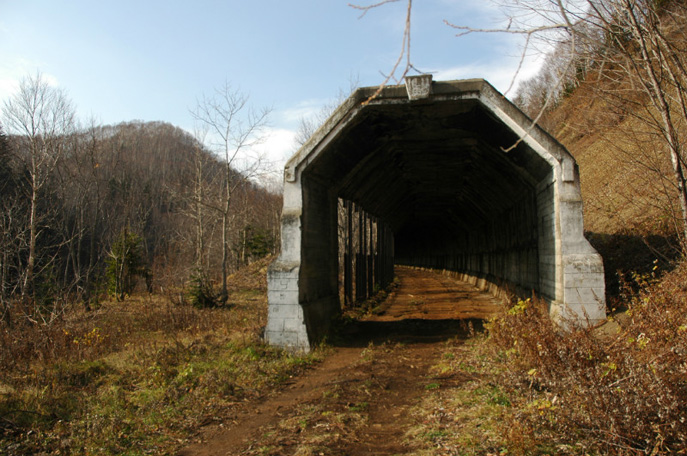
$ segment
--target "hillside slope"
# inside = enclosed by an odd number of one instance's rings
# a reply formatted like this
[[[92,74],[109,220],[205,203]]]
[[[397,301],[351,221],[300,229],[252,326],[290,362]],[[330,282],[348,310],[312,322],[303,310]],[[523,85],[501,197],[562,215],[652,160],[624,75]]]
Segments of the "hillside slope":
[[[583,83],[570,95],[562,99],[555,109],[547,113],[541,124],[569,149],[577,161],[580,171],[586,235],[603,257],[606,270],[608,292],[612,296],[618,293],[618,275],[626,276],[632,271],[651,272],[657,263],[662,270],[672,269],[679,254],[675,220],[679,209],[669,157],[641,119],[646,113],[627,114],[627,104],[620,106],[612,104],[597,95],[598,88],[591,84]]]

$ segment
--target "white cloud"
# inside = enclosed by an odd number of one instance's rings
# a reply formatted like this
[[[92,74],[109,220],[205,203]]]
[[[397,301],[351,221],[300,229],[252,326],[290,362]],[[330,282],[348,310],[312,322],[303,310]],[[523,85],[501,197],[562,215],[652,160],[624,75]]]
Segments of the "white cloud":
[[[513,96],[518,85],[522,81],[528,79],[537,74],[541,66],[542,62],[542,58],[527,58],[518,72],[519,61],[516,57],[497,62],[492,62],[485,64],[475,64],[463,65],[439,69],[432,71],[434,80],[448,80],[478,78],[483,78],[504,94],[512,84],[512,88],[506,95]]]
[[[300,102],[294,106],[280,111],[276,115],[280,121],[292,126],[297,126],[302,119],[309,119],[315,117],[322,111],[324,107],[331,103],[331,100],[323,99],[308,99]]]
[[[56,87],[60,84],[58,80],[54,75],[40,71],[41,64],[30,60],[20,58],[0,64],[0,101],[6,100],[17,94],[21,80],[29,76],[33,76],[40,72],[43,80],[51,86]]]
[[[18,91],[19,81],[13,78],[8,77],[0,71],[0,101],[8,100]]]
[[[277,171],[281,171],[286,162],[295,151],[295,143],[296,131],[283,128],[270,128],[265,133],[263,141],[252,148],[254,153],[265,158],[272,168]]]
[[[46,73],[41,73],[43,80],[49,85],[53,87],[58,87],[59,83],[58,79],[54,75]]]
[[[270,181],[281,182],[285,163],[296,150],[295,139],[297,131],[284,128],[277,128],[267,127],[260,129],[260,139],[253,137],[246,141],[254,144],[241,149],[240,153],[231,159],[231,167],[247,175],[252,179],[263,184]],[[222,142],[217,136],[207,132],[200,132],[193,129],[183,128],[202,143],[222,161],[224,157]]]

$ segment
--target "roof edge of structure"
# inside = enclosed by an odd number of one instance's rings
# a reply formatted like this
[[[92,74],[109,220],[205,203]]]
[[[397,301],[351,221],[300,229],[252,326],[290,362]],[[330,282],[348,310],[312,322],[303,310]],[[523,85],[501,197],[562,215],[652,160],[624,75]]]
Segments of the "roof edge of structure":
[[[368,106],[391,104],[423,103],[449,101],[464,99],[477,99],[483,107],[515,133],[520,139],[531,147],[553,166],[552,159],[560,163],[565,162],[573,165],[565,168],[574,169],[574,159],[563,145],[526,115],[514,104],[483,78],[445,81],[431,81],[431,75],[420,75],[428,78],[430,86],[429,93],[419,98],[413,98],[410,85],[374,86],[356,89],[330,116],[291,157],[285,165],[285,179],[290,182],[297,180],[297,172],[312,161],[322,148],[328,136],[334,135]],[[567,180],[575,179],[570,173],[564,173],[569,175]],[[405,79],[419,78],[416,76]]]

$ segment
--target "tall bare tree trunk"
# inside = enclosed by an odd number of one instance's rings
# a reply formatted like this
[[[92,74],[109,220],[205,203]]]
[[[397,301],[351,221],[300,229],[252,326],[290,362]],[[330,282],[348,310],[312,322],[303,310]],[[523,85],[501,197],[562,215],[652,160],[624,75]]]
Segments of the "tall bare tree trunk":
[[[213,148],[224,160],[223,192],[220,197],[221,201],[212,206],[222,216],[222,287],[219,299],[222,304],[226,303],[228,296],[227,282],[230,238],[229,227],[231,204],[234,191],[241,182],[247,182],[249,178],[259,172],[262,164],[261,155],[256,155],[249,160],[245,169],[236,169],[237,161],[248,158],[251,153],[255,154],[253,147],[262,141],[261,133],[265,126],[269,110],[262,110],[256,113],[247,107],[248,97],[233,89],[227,82],[215,91],[215,97],[204,97],[198,103],[196,108],[192,113],[195,119],[208,129],[214,141]]]
[[[22,80],[18,93],[3,104],[3,117],[9,132],[25,138],[29,143],[29,160],[28,167],[31,190],[29,216],[29,253],[21,290],[21,299],[25,300],[31,297],[35,300],[35,273],[38,251],[39,219],[41,215],[38,211],[39,197],[41,189],[47,185],[61,158],[64,148],[64,142],[74,126],[74,109],[64,93],[48,84],[40,75]]]
[[[687,253],[687,187],[683,169],[679,136],[671,112],[671,108],[665,94],[666,84],[662,84],[653,62],[650,48],[653,44],[653,54],[659,58],[659,63],[663,63],[661,44],[656,40],[652,43],[647,41],[652,39],[646,36],[649,31],[658,36],[661,32],[659,25],[654,19],[657,13],[649,11],[643,22],[639,20],[634,9],[634,4],[628,0],[625,0],[626,14],[630,21],[641,52],[641,57],[643,64],[639,67],[644,69],[649,77],[648,81],[643,80],[640,70],[638,75],[642,81],[655,106],[660,113],[663,126],[663,134],[665,138],[670,156],[682,214],[682,241],[683,253]],[[680,86],[676,90],[683,90]]]
[[[228,297],[228,286],[227,282],[228,268],[228,220],[229,215],[228,211],[223,214],[222,221],[222,263],[221,267],[222,271],[222,286],[219,299],[221,304],[226,304]]]
[[[196,149],[195,167],[196,171],[194,195],[196,212],[195,216],[196,222],[196,241],[195,266],[199,273],[202,271],[203,257],[205,249],[204,240],[203,206],[204,197],[203,190],[203,171],[202,152],[199,144]]]
[[[38,193],[36,170],[32,170],[32,192],[30,202],[29,233],[29,253],[22,291],[21,295],[22,299],[35,298],[34,293],[34,275],[36,251],[37,227],[37,215]]]

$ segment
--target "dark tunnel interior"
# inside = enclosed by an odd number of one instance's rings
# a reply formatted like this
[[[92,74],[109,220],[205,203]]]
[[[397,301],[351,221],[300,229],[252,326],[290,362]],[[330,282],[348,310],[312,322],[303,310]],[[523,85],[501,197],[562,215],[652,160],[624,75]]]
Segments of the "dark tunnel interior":
[[[549,164],[522,142],[508,152],[503,150],[515,145],[519,137],[475,100],[458,99],[439,104],[428,101],[402,105],[386,104],[366,107],[328,146],[328,152],[319,156],[304,172],[304,178],[325,182],[334,196],[355,202],[367,212],[383,220],[393,230],[395,241],[395,260],[397,264],[454,270],[515,284],[524,289],[535,290],[539,288],[539,250],[540,246],[538,208],[542,203],[540,184],[552,170]]]

